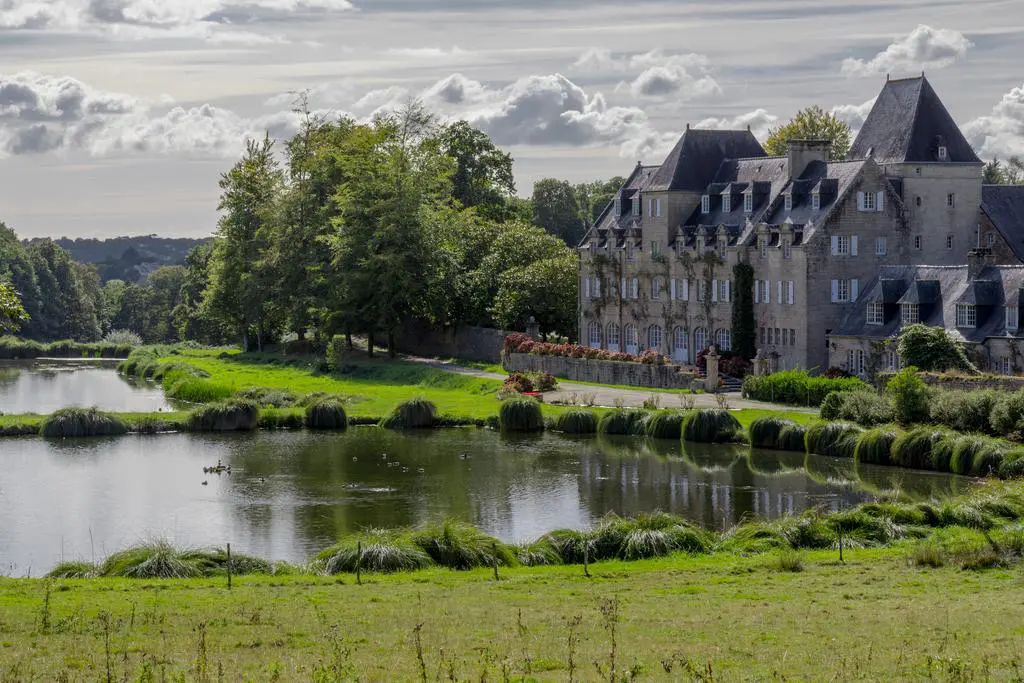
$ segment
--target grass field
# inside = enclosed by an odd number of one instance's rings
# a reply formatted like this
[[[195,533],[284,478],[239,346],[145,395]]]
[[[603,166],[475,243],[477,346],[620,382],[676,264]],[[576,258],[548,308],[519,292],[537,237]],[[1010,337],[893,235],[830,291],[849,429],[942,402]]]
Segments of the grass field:
[[[498,582],[488,570],[461,573],[438,569],[407,575],[337,578],[291,577],[241,578],[229,592],[224,579],[171,581],[91,580],[0,580],[0,681],[307,680],[627,680],[632,676],[648,680],[1019,680],[1024,673],[1024,631],[1020,619],[1024,590],[1020,568],[967,571],[953,568],[923,569],[908,562],[908,549],[847,551],[844,565],[832,550],[803,554],[801,572],[784,555],[675,557],[658,560],[591,565],[589,580],[579,567],[503,569]]]

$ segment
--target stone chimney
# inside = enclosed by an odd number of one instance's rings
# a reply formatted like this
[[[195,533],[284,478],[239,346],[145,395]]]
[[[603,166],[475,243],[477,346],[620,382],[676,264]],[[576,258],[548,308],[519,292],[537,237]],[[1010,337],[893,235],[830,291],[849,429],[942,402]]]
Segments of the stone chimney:
[[[993,250],[989,248],[978,248],[969,251],[967,256],[968,276],[969,281],[975,280],[986,267],[995,265]]]
[[[801,176],[809,163],[815,161],[828,162],[831,140],[788,140],[788,157],[790,177],[793,181]]]

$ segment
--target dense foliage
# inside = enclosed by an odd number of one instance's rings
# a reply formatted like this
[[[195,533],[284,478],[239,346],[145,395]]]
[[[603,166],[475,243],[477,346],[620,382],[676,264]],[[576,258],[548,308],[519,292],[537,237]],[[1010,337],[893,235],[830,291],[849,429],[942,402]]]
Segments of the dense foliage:
[[[770,130],[768,138],[764,144],[765,151],[771,156],[785,156],[788,151],[788,141],[793,140],[827,140],[831,142],[829,160],[840,160],[844,159],[851,145],[851,131],[849,125],[842,121],[833,114],[826,112],[819,106],[811,106],[800,111],[787,123]]]
[[[732,311],[733,348],[738,356],[749,361],[756,355],[756,323],[754,311],[753,291],[754,283],[754,268],[747,263],[737,263],[733,270],[735,287]]]
[[[941,327],[932,327],[920,324],[906,326],[900,334],[898,345],[898,352],[904,363],[924,371],[939,371],[956,370],[973,373],[978,372],[968,358],[962,344],[952,333]]]
[[[820,406],[828,394],[834,391],[852,391],[869,388],[867,384],[856,378],[830,378],[819,376],[812,376],[805,371],[795,370],[763,376],[749,376],[743,381],[742,392],[744,397],[756,400],[802,406]]]

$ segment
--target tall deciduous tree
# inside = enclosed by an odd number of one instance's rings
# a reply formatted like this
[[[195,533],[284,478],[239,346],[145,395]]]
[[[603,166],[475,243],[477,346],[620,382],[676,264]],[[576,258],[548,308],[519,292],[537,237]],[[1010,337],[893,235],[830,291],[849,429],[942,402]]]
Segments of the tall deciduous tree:
[[[515,194],[512,156],[495,146],[489,136],[464,121],[458,121],[443,128],[436,140],[439,151],[452,159],[456,165],[451,178],[452,186],[452,196],[466,208],[476,207],[480,214],[493,219],[500,219],[507,215],[506,201]]]
[[[0,283],[0,332],[5,333],[18,330],[22,322],[29,318],[14,288],[9,283]]]
[[[831,140],[830,160],[839,160],[844,159],[849,150],[852,141],[850,127],[834,115],[823,110],[820,106],[815,105],[799,111],[787,124],[770,130],[768,138],[764,144],[765,151],[771,156],[783,156],[787,154],[789,140],[800,139]]]
[[[995,157],[985,165],[983,173],[983,184],[1002,184],[1011,185],[1024,184],[1024,160],[1014,155],[1004,162]]]
[[[587,228],[585,220],[581,218],[576,194],[573,187],[569,182],[545,177],[535,183],[532,196],[533,210],[533,222],[549,233],[558,237],[570,246],[576,246],[582,238]]]

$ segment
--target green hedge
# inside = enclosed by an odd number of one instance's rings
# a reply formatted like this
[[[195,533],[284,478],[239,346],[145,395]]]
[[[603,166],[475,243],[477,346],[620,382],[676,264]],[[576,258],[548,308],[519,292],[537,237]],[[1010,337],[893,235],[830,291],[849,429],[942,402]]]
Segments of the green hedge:
[[[856,378],[837,378],[833,379],[811,375],[804,371],[793,370],[771,374],[766,376],[748,376],[743,382],[742,393],[745,398],[762,401],[791,405],[816,407],[821,405],[827,395],[834,391],[850,391],[870,389],[869,385]]]

